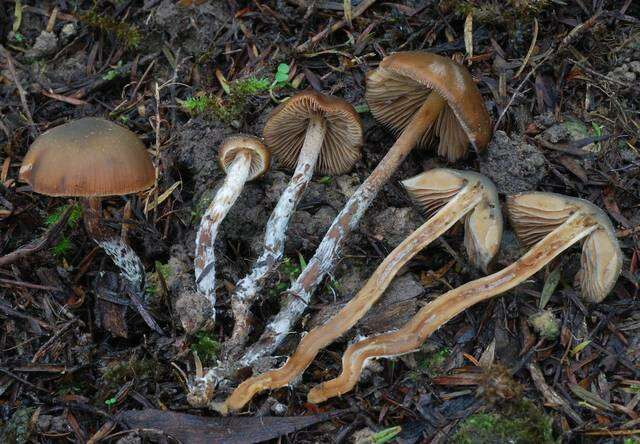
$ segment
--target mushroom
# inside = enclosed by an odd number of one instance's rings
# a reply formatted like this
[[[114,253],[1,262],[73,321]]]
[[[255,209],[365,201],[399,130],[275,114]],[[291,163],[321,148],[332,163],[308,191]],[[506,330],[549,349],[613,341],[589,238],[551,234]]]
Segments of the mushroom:
[[[219,150],[219,164],[226,174],[224,182],[217,192],[202,218],[196,239],[195,257],[194,264],[196,282],[198,291],[208,299],[210,306],[212,323],[215,319],[215,253],[214,249],[218,228],[220,224],[241,193],[245,183],[258,177],[265,173],[269,169],[270,156],[269,152],[262,142],[257,138],[249,135],[236,135],[226,139],[222,144]]]
[[[465,68],[449,59],[435,54],[417,51],[413,52],[401,52],[385,57],[378,69],[368,75],[366,97],[373,115],[387,124],[395,123],[401,132],[397,140],[367,179],[357,189],[334,220],[307,266],[288,290],[289,297],[279,312],[268,325],[258,341],[248,348],[238,362],[242,366],[249,366],[261,357],[271,353],[279,346],[308,306],[314,289],[334,267],[340,249],[351,231],[355,227],[382,187],[390,178],[415,145],[427,139],[433,132],[459,150],[463,131],[467,141],[480,151],[486,147],[491,137],[490,119],[480,94],[471,76]],[[388,94],[383,97],[382,91],[386,86]]]
[[[305,370],[320,350],[334,341],[351,328],[379,299],[400,269],[416,254],[445,232],[459,220],[465,217],[465,244],[471,263],[485,271],[499,249],[502,232],[502,216],[497,192],[494,185],[485,177],[474,172],[445,169],[434,169],[402,182],[413,199],[430,218],[409,236],[388,255],[368,280],[362,289],[338,312],[329,321],[306,334],[293,354],[282,367],[251,378],[243,382],[224,403],[220,411],[239,410],[259,391],[277,388],[287,385]]]
[[[120,196],[139,192],[153,186],[156,175],[152,161],[144,146],[137,136],[126,128],[104,119],[89,117],[72,121],[49,130],[42,134],[33,142],[24,158],[19,172],[20,180],[27,182],[35,192],[45,195],[58,197],[63,196],[80,197],[84,208],[84,221],[87,232],[95,241],[113,260],[136,293],[140,294],[144,288],[144,268],[138,256],[118,234],[107,229],[102,222],[101,198],[116,195]]]
[[[621,271],[622,255],[612,224],[602,210],[585,200],[549,193],[532,192],[510,196],[506,202],[510,219],[518,236],[526,246],[537,242],[517,261],[496,273],[470,282],[448,292],[426,305],[403,327],[399,330],[369,337],[349,346],[342,359],[343,369],[338,377],[312,388],[308,395],[309,402],[318,403],[351,390],[356,384],[367,361],[375,358],[396,356],[414,351],[439,327],[469,307],[512,289],[531,276],[572,245],[584,239],[581,262],[581,285],[582,295],[585,300],[596,303],[602,301],[612,289]]]
[[[292,178],[281,196],[266,225],[264,248],[249,274],[238,282],[231,298],[231,302],[235,323],[232,335],[225,345],[227,359],[232,359],[245,343],[251,330],[249,321],[250,309],[263,287],[266,278],[277,269],[283,256],[286,231],[290,219],[316,169],[321,175],[335,175],[349,172],[361,155],[362,137],[362,125],[356,110],[344,100],[312,91],[306,91],[297,94],[277,107],[269,117],[263,132],[265,141],[277,161],[286,168],[294,170]]]

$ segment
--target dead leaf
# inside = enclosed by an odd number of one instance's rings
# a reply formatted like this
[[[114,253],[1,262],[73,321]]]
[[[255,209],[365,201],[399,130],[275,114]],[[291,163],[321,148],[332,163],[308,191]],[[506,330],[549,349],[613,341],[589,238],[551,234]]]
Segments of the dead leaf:
[[[332,418],[344,413],[344,410],[314,415],[293,417],[204,417],[181,413],[151,409],[122,411],[119,418],[131,428],[148,428],[160,430],[184,443],[197,444],[245,444],[256,443],[274,439]]]

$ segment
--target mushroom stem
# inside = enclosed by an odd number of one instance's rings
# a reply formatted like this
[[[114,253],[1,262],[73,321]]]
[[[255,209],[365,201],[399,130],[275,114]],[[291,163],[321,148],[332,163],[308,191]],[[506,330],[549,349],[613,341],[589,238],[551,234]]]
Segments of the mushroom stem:
[[[511,265],[498,272],[468,283],[446,293],[425,306],[400,330],[369,337],[353,344],[348,347],[342,359],[343,368],[341,374],[336,378],[313,387],[307,396],[310,403],[319,403],[352,390],[357,383],[364,367],[369,359],[397,356],[417,350],[426,339],[436,330],[451,319],[473,305],[510,290],[537,272],[554,258],[575,243],[584,238],[598,228],[598,222],[578,210],[563,223],[530,249],[527,253]]]
[[[249,176],[252,157],[248,149],[238,152],[228,168],[226,178],[202,218],[196,239],[196,245],[194,265],[196,283],[199,292],[206,296],[210,303],[211,315],[212,320],[215,320],[215,304],[216,300],[215,289],[215,242],[219,225],[225,217],[239,196]]]
[[[145,279],[144,268],[140,259],[133,249],[115,232],[109,232],[102,224],[102,217],[101,198],[95,197],[81,199],[84,211],[84,222],[87,233],[91,236],[96,243],[102,248],[118,267],[132,287],[136,294],[143,294]]]
[[[294,353],[281,368],[251,378],[241,383],[224,403],[229,410],[239,410],[260,391],[282,387],[288,384],[305,370],[320,350],[331,343],[352,327],[377,301],[391,282],[398,271],[416,254],[445,232],[480,202],[482,198],[482,187],[477,183],[472,186],[466,186],[431,218],[409,236],[388,255],[372,275],[362,289],[343,308],[324,324],[312,330],[303,337]]]
[[[326,129],[326,120],[319,115],[314,115],[309,122],[304,140],[292,178],[277,203],[266,225],[263,251],[255,263],[250,273],[239,281],[234,292],[231,297],[231,305],[235,322],[232,335],[225,345],[227,359],[237,356],[246,342],[251,330],[249,319],[251,307],[258,297],[267,277],[277,269],[283,256],[287,226],[291,217],[312,177],[322,147]]]
[[[288,290],[289,297],[280,311],[268,325],[258,341],[246,350],[239,362],[240,366],[249,366],[260,358],[273,352],[289,333],[292,327],[304,312],[311,298],[313,291],[327,273],[333,269],[341,247],[350,233],[356,226],[382,187],[390,178],[424,133],[435,121],[447,102],[437,93],[432,93],[414,115],[397,140],[367,179],[357,189],[334,220],[307,266]]]

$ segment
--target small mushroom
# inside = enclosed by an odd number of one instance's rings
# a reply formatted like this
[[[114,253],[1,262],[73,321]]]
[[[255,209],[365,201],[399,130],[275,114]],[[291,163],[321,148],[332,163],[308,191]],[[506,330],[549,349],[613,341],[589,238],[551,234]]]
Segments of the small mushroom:
[[[306,91],[297,94],[277,107],[272,113],[264,127],[264,138],[275,159],[286,168],[294,170],[293,176],[281,196],[266,225],[264,248],[249,274],[238,282],[231,298],[231,302],[235,323],[232,335],[225,345],[227,359],[232,359],[245,343],[251,330],[249,319],[251,306],[260,294],[266,278],[278,268],[283,255],[287,226],[315,170],[324,175],[343,174],[351,170],[361,155],[362,137],[362,126],[359,116],[353,107],[343,100],[311,91]]]
[[[134,133],[119,125],[101,118],[90,117],[75,120],[46,131],[35,140],[24,157],[20,170],[20,179],[30,184],[34,192],[50,196],[80,197],[84,208],[84,221],[87,232],[114,261],[137,294],[141,294],[144,287],[144,268],[137,254],[124,242],[119,234],[108,230],[102,223],[101,197],[116,195],[120,196],[139,192],[153,186],[156,176],[152,161],[143,144]]]
[[[215,321],[215,242],[219,225],[225,217],[241,193],[245,183],[258,177],[265,173],[269,167],[270,155],[268,150],[258,138],[246,135],[237,135],[228,138],[223,142],[219,150],[219,163],[226,174],[226,178],[202,218],[196,239],[195,258],[194,262],[195,276],[198,291],[208,299],[211,310],[211,321]]]
[[[461,219],[465,219],[465,245],[471,261],[474,265],[485,270],[499,249],[502,232],[502,218],[497,191],[492,183],[485,177],[474,172],[445,169],[433,169],[407,180],[402,183],[413,199],[430,218],[409,236],[388,255],[372,275],[362,289],[343,308],[324,324],[312,330],[302,338],[296,350],[281,368],[248,379],[238,387],[219,409],[223,412],[241,409],[259,391],[285,386],[295,379],[308,367],[319,351],[344,334],[369,310],[382,295],[400,269],[412,258]]]
[[[470,282],[448,292],[426,305],[400,330],[369,337],[349,346],[342,359],[343,369],[338,377],[312,388],[308,395],[309,402],[318,403],[352,390],[359,378],[367,360],[383,357],[396,356],[416,350],[431,334],[448,321],[469,307],[512,289],[533,275],[570,246],[584,239],[582,251],[581,289],[583,298],[591,302],[601,302],[612,289],[620,273],[622,265],[622,254],[611,223],[603,211],[587,201],[551,193],[533,192],[510,196],[507,201],[508,214],[516,233],[525,245],[536,243],[524,255],[511,265],[493,274]]]
[[[259,340],[247,349],[239,361],[242,366],[251,365],[261,357],[273,352],[289,334],[293,326],[308,306],[314,289],[335,266],[340,249],[380,190],[394,173],[412,149],[434,131],[439,135],[444,144],[452,144],[456,151],[448,157],[457,158],[462,146],[471,143],[479,152],[486,147],[491,137],[490,119],[481,96],[471,76],[465,68],[445,57],[425,52],[398,52],[383,59],[378,69],[370,74],[367,81],[366,97],[373,115],[384,123],[393,124],[401,132],[397,140],[367,179],[357,189],[334,220],[306,267],[287,291],[290,296],[276,316],[269,322]],[[466,137],[463,142],[461,129]],[[448,117],[441,117],[446,112]]]

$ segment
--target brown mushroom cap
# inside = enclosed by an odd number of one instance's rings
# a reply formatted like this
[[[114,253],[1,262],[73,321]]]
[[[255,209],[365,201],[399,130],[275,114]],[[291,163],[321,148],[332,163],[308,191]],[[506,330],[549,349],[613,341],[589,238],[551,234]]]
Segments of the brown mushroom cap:
[[[245,150],[250,152],[251,156],[251,163],[248,180],[252,180],[264,174],[269,169],[270,161],[270,153],[266,146],[256,137],[248,135],[240,134],[226,138],[219,149],[219,162],[224,171],[227,172],[229,166],[233,161],[238,153]]]
[[[485,271],[499,250],[502,237],[503,223],[498,194],[494,184],[483,175],[470,171],[464,171],[442,168],[437,168],[425,172],[401,182],[414,202],[429,218],[448,202],[466,186],[480,186],[479,190],[482,194],[482,200],[465,216],[465,247],[472,263]]]
[[[600,208],[585,200],[552,193],[538,192],[531,192],[514,195],[507,198],[507,207],[512,225],[519,239],[525,246],[529,246],[539,241],[578,211],[582,213],[588,223],[597,223],[597,228],[584,240],[581,259],[581,286],[583,297],[592,302],[600,302],[611,291],[621,271],[623,257],[616,237],[614,228],[609,219]]]
[[[273,110],[265,126],[263,133],[266,142],[276,158],[285,168],[294,169],[305,138],[309,119],[314,114],[324,117],[326,125],[326,130],[316,169],[319,174],[326,175],[343,174],[350,171],[361,156],[361,149],[363,142],[363,132],[362,125],[359,115],[351,105],[343,100],[332,96],[328,96],[309,90],[297,94]]]
[[[39,136],[33,143],[24,158],[20,171],[20,179],[30,184],[34,191],[41,194],[53,196],[96,197],[136,193],[152,186],[155,180],[155,171],[152,161],[143,144],[135,134],[126,128],[104,119],[90,117],[72,121],[49,130]]]
[[[366,99],[372,113],[377,120],[395,131],[401,131],[410,121],[413,115],[433,91],[443,97],[447,104],[435,123],[426,131],[418,144],[424,148],[433,145],[435,135],[444,140],[439,150],[441,155],[448,154],[449,159],[454,160],[465,153],[442,153],[449,146],[467,147],[467,140],[479,151],[483,150],[489,143],[491,136],[491,122],[482,98],[469,72],[463,67],[448,58],[422,51],[397,52],[384,58],[377,69],[369,73],[367,78]]]

